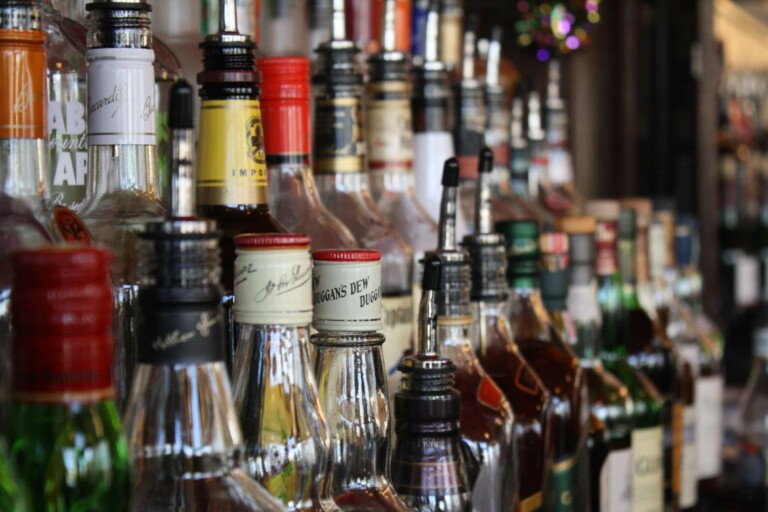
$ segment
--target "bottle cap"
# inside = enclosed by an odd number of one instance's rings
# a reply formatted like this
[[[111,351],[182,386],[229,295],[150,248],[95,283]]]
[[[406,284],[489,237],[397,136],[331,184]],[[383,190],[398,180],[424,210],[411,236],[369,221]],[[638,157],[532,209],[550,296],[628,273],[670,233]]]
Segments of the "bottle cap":
[[[239,235],[234,238],[236,252],[234,282],[235,306],[234,305],[235,322],[256,325],[308,325],[312,320],[312,263],[309,252],[310,238],[305,235],[285,233],[277,234],[247,234]]]
[[[594,234],[596,230],[596,221],[594,217],[586,215],[582,215],[578,216],[572,216],[560,217],[556,219],[556,229],[570,235],[583,235]]]
[[[595,218],[597,222],[618,222],[620,213],[620,206],[618,201],[610,200],[593,200],[587,202],[584,207],[584,213]]]
[[[327,250],[317,251],[312,254],[314,262],[312,299],[314,308],[312,326],[319,331],[368,332],[379,331],[382,327],[381,304],[381,254],[378,250]]]
[[[622,208],[630,208],[636,211],[637,217],[637,227],[641,229],[648,228],[653,214],[653,203],[650,199],[638,197],[626,198],[620,200],[620,204]]]
[[[61,245],[17,252],[13,255],[14,281],[11,297],[12,335],[13,387],[14,399],[21,402],[50,403],[95,402],[111,398],[114,394],[112,375],[113,346],[112,342],[113,300],[110,273],[111,255],[103,249]]]
[[[193,115],[194,111],[194,90],[186,80],[182,79],[176,82],[171,88],[170,95],[168,125],[170,129],[194,129]]]
[[[302,57],[272,57],[259,59],[258,64],[263,76],[262,90],[260,98],[265,149],[268,156],[287,154],[295,154],[308,155],[311,150],[310,140],[311,128],[309,68],[309,61]]]

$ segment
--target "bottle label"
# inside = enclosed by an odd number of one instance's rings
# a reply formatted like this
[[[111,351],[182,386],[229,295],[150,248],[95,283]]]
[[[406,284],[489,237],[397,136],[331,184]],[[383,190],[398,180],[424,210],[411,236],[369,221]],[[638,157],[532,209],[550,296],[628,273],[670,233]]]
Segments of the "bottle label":
[[[543,495],[540,491],[520,501],[520,512],[534,512],[540,510],[543,504]]]
[[[683,410],[682,420],[683,424],[682,450],[681,457],[681,482],[679,498],[679,504],[681,508],[686,508],[694,506],[697,501],[697,487],[698,481],[697,477],[696,436],[697,432],[696,423],[696,410],[694,406],[685,406]]]
[[[189,305],[159,304],[140,291],[139,302],[140,313],[138,323],[138,362],[142,364],[161,365],[188,364],[199,364],[223,361],[225,353],[223,315],[221,304],[195,304]]]
[[[313,327],[319,330],[332,331],[343,331],[368,332],[382,330],[383,307],[382,302],[380,262],[331,262],[315,259],[312,280]],[[408,320],[410,320],[410,296],[408,296],[407,313]],[[390,338],[388,334],[384,346],[385,355]],[[385,366],[392,362],[385,358]],[[387,329],[382,331],[387,335]]]
[[[560,147],[549,149],[547,171],[546,176],[551,185],[560,186],[573,181],[573,166],[571,154],[566,148]]]
[[[632,512],[632,448],[610,451],[600,471],[600,510],[615,512]]]
[[[68,208],[63,206],[60,206],[53,209],[53,227],[56,233],[63,241],[88,245],[92,245],[92,238],[88,229],[82,219]]]
[[[153,62],[155,55],[152,49],[128,49],[100,48],[88,50],[86,56],[89,62],[88,73],[88,145],[156,145],[155,90]]]
[[[400,496],[431,496],[468,494],[465,481],[462,475],[466,472],[454,441],[451,437],[436,437],[420,436],[407,443],[407,453],[403,450],[396,450],[392,462],[392,481]]]
[[[46,130],[46,76],[45,33],[41,31],[29,30],[0,30],[0,69],[0,139],[16,138],[21,139],[44,139]]]
[[[307,248],[290,250],[238,250],[235,262],[235,273],[234,284],[235,304],[234,308],[235,322],[260,325],[308,325],[312,319],[312,262]]]
[[[505,400],[504,394],[492,378],[486,375],[483,378],[477,389],[476,397],[479,403],[493,410],[500,411]]]
[[[735,303],[738,307],[745,308],[755,305],[759,300],[760,292],[759,288],[760,282],[760,264],[758,259],[754,256],[740,252],[736,255],[734,268],[735,268],[734,286]]]
[[[413,299],[411,294],[404,295],[388,295],[383,297],[381,304],[382,322],[383,326],[381,332],[386,336],[383,346],[384,365],[390,374],[395,372],[402,357],[412,349],[413,325],[412,321]]]
[[[198,205],[250,205],[267,204],[267,175],[260,105],[258,100],[205,100],[201,105],[197,171],[196,179],[197,201]]]
[[[716,477],[720,474],[721,468],[723,433],[723,402],[724,384],[722,376],[711,376],[697,378],[695,391],[696,405],[696,443],[697,447],[696,454],[698,473],[698,478],[703,479]]]
[[[575,511],[575,496],[576,484],[575,482],[576,474],[575,475],[576,457],[567,459],[555,463],[551,472],[549,487],[550,499],[548,500],[551,505],[548,509],[557,512]]]
[[[663,509],[663,455],[662,451],[663,436],[661,426],[642,429],[635,429],[632,434],[633,471],[632,476],[632,512],[657,512]]]
[[[699,364],[699,357],[700,353],[698,344],[694,341],[682,343],[677,344],[678,353],[687,364],[689,364],[694,375],[698,374]]]
[[[316,99],[315,104],[314,137],[313,145],[314,161],[314,172],[327,174],[347,172],[365,172],[365,164],[366,146],[362,124],[362,117],[361,100],[357,97],[342,97],[330,99]]]
[[[48,132],[49,168],[51,188],[50,194],[52,203],[66,206],[75,212],[82,206],[86,194],[85,181],[87,172],[88,150],[86,111],[84,103],[80,101],[48,101]],[[82,89],[81,98],[85,97],[85,84],[78,84],[78,89]]]
[[[404,82],[384,82],[368,84],[368,101],[366,105],[366,126],[368,149],[368,164],[371,171],[385,170],[392,171],[411,172],[413,163],[413,135],[411,115],[410,95],[408,85]]]
[[[603,276],[612,275],[618,271],[617,238],[617,225],[613,222],[598,222],[596,228],[596,273]]]

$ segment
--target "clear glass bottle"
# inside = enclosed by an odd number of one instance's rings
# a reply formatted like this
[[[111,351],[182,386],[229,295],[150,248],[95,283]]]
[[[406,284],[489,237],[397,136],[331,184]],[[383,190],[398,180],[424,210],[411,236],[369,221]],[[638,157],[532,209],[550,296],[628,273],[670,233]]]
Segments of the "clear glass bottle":
[[[262,74],[261,109],[265,124],[269,127],[264,136],[269,187],[269,201],[273,215],[289,232],[309,234],[313,250],[329,248],[353,248],[359,246],[351,232],[321,202],[310,164],[311,149],[309,61],[301,57],[272,57],[259,59],[258,66]]]
[[[312,316],[312,266],[309,253],[309,236],[286,234],[245,234],[235,237],[237,256],[235,262],[235,322],[237,338],[233,376],[233,396],[243,431],[245,465],[249,474],[292,511],[339,511],[330,497],[328,476],[330,439],[311,365],[309,350],[309,326]]]
[[[537,217],[543,228],[551,228],[554,224],[554,217],[550,211],[544,207],[540,195],[541,183],[548,165],[548,146],[544,124],[544,117],[542,101],[538,90],[536,81],[532,80],[528,90],[528,94],[526,99],[527,129],[526,135],[528,146],[528,167],[527,171],[528,199],[539,214]]]
[[[350,511],[405,511],[410,509],[397,495],[389,476],[390,433],[391,427],[388,395],[381,348],[384,338],[381,333],[381,253],[371,250],[328,250],[314,252],[313,293],[315,307],[312,325],[319,331],[311,337],[316,350],[315,370],[321,402],[328,416],[332,442],[332,495],[340,508]],[[347,290],[348,294],[338,294],[337,290]]]
[[[127,511],[130,492],[130,463],[128,458],[126,441],[115,404],[112,371],[112,289],[110,281],[110,255],[104,249],[51,246],[15,253],[14,260],[16,275],[11,299],[13,331],[13,408],[8,430],[12,456],[21,480],[30,492],[32,510],[104,510]]]
[[[507,262],[505,241],[503,236],[492,232],[493,228],[491,210],[490,173],[480,173],[474,234],[465,237],[461,246],[470,254],[472,283],[470,294],[478,343],[474,348],[481,363],[491,377],[498,385],[509,401],[515,417],[515,454],[512,459],[518,474],[517,494],[521,510],[540,510],[543,504],[544,486],[554,447],[549,438],[549,431],[552,412],[550,395],[538,376],[525,359],[515,342],[510,322],[507,317],[508,299],[506,278]]]
[[[347,226],[363,248],[378,250],[382,253],[382,296],[383,333],[387,340],[383,346],[385,366],[392,374],[403,354],[410,349],[413,329],[412,316],[413,250],[376,207],[368,189],[368,177],[366,171],[366,146],[362,124],[363,118],[362,100],[363,78],[356,63],[357,47],[354,42],[346,38],[344,23],[344,2],[339,0],[334,3],[333,38],[317,47],[318,59],[317,71],[312,80],[315,90],[314,132],[313,149],[315,177],[323,203]]]
[[[554,445],[553,463],[550,469],[548,487],[545,491],[544,505],[549,510],[576,510],[577,505],[589,501],[583,495],[589,492],[588,486],[579,485],[580,481],[578,470],[588,436],[590,414],[586,376],[577,359],[552,326],[541,298],[539,273],[540,269],[539,226],[536,221],[503,221],[496,223],[496,229],[505,235],[509,259],[507,275],[511,293],[510,317],[516,342],[524,356],[537,373],[551,394],[553,413],[551,438]]]
[[[460,402],[459,392],[454,388],[454,366],[450,359],[440,355],[437,333],[438,313],[438,294],[441,287],[441,262],[438,256],[428,256],[425,262],[422,284],[422,296],[420,309],[418,343],[414,354],[405,357],[400,366],[403,379],[400,389],[395,395],[395,431],[397,436],[392,463],[392,476],[394,485],[400,496],[412,509],[425,512],[470,512],[474,510],[471,499],[467,452],[463,446],[459,430]]]
[[[628,512],[632,510],[632,434],[634,406],[629,389],[603,365],[601,358],[603,347],[601,327],[602,321],[595,277],[595,238],[596,224],[594,218],[585,216],[560,218],[557,227],[568,235],[570,276],[566,286],[566,294],[556,294],[558,299],[564,300],[575,337],[574,350],[587,377],[592,415],[605,425],[605,434],[598,430],[591,431],[589,440],[592,511],[621,511]],[[562,303],[550,303],[549,309],[562,307]],[[606,449],[603,449],[601,435],[605,435]]]
[[[443,177],[443,200],[440,223],[439,244],[436,251],[429,253],[439,256],[442,262],[441,285],[438,297],[438,310],[437,335],[441,353],[455,364],[454,387],[460,392],[461,402],[460,424],[462,439],[475,460],[476,474],[472,479],[472,501],[477,510],[510,510],[515,499],[517,479],[513,460],[515,455],[514,416],[512,409],[504,394],[481,365],[475,353],[479,340],[470,303],[471,272],[469,254],[456,246],[455,214],[458,207],[458,191],[460,168],[458,159],[449,159],[445,165]]]

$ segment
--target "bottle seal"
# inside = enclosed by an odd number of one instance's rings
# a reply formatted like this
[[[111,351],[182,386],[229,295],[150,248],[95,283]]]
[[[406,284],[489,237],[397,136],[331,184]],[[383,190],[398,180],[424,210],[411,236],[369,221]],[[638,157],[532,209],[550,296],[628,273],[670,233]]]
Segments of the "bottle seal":
[[[307,155],[311,152],[310,141],[310,102],[311,94],[309,76],[309,60],[301,57],[271,57],[258,60],[258,64],[263,76],[262,90],[260,95],[261,103],[262,122],[265,127],[264,146],[268,156],[295,154]]]
[[[18,138],[29,139],[42,139],[46,137],[46,58],[45,49],[46,33],[38,30],[16,30],[0,29],[0,77],[4,77],[0,81],[0,139]]]

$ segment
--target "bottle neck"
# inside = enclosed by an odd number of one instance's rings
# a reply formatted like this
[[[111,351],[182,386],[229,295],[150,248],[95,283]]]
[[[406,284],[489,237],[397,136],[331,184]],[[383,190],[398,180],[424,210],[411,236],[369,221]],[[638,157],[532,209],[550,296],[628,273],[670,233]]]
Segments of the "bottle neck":
[[[342,85],[338,84],[333,85],[327,84],[316,88],[316,93],[313,132],[313,164],[316,178],[327,175],[354,174],[364,173],[366,168],[366,146],[362,124],[363,116],[361,96],[362,89],[359,84]]]
[[[549,340],[549,317],[544,305],[538,285],[538,279],[532,278],[525,279],[521,277],[511,283],[510,296],[510,316],[513,322],[516,337],[522,335],[523,337]]]
[[[621,238],[618,243],[619,253],[620,270],[622,281],[622,289],[625,306],[629,308],[639,308],[639,303],[637,291],[636,266],[636,245],[634,239],[626,238]]]

